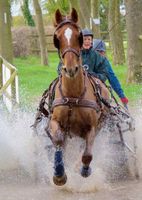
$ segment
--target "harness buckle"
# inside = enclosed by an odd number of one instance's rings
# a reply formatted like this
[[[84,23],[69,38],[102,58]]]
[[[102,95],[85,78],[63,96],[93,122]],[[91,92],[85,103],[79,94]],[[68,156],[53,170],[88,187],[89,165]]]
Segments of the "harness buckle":
[[[77,99],[76,102],[76,104],[79,104],[79,99]]]
[[[64,98],[64,104],[67,104],[69,102],[69,98],[65,97],[67,98]]]
[[[83,65],[84,70],[87,71],[88,71],[89,67],[86,63],[85,65]]]

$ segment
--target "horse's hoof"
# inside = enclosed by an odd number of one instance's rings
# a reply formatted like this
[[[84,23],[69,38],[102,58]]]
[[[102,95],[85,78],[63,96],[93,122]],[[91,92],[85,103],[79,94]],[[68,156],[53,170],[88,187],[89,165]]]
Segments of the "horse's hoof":
[[[91,168],[88,166],[83,166],[81,169],[81,175],[86,178],[87,177],[91,175]]]
[[[65,175],[58,177],[60,176],[53,176],[53,181],[55,185],[62,186],[67,182],[67,177],[65,173],[63,174]]]

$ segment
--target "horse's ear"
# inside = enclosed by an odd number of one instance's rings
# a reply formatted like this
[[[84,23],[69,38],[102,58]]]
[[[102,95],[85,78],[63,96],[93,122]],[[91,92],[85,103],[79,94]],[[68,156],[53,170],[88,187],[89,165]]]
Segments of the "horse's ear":
[[[57,24],[61,23],[62,19],[62,15],[59,9],[57,9],[55,13],[55,17],[56,23]]]
[[[72,7],[71,18],[76,24],[78,20],[78,15],[76,10],[77,9],[73,8]]]

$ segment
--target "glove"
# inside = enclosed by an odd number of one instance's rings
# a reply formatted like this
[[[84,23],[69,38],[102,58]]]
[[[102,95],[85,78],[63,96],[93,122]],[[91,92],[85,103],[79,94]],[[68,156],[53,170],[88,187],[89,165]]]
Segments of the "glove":
[[[128,105],[127,107],[128,102],[128,98],[124,97],[119,99],[121,99],[121,101],[126,109],[128,109]]]

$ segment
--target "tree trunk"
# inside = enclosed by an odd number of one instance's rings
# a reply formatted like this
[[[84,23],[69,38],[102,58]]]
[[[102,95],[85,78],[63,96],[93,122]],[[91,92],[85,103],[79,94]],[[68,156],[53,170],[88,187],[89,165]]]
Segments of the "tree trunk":
[[[79,4],[78,1],[74,0],[70,0],[70,2],[71,8],[75,8],[77,10],[79,18],[79,25],[81,28],[85,28],[85,22],[81,12],[79,8]]]
[[[92,0],[79,0],[79,5],[80,11],[82,15],[83,19],[85,23],[85,27],[89,28],[90,30],[90,16],[91,18],[90,11],[90,1]]]
[[[23,0],[23,5],[21,7],[21,11],[22,9],[23,16],[27,25],[30,26],[35,27],[35,23],[32,16],[30,12],[29,5],[29,0]]]
[[[46,65],[48,65],[47,50],[46,45],[46,41],[45,37],[44,28],[42,16],[42,13],[38,0],[33,0],[34,7],[36,16],[36,24],[39,36],[40,45],[41,55],[41,64]]]
[[[12,42],[11,25],[10,10],[10,6],[9,1],[4,0],[0,0],[0,53],[8,62],[12,63],[13,61],[13,51]]]
[[[120,21],[119,3],[119,0],[109,0],[109,10],[108,21],[109,31],[110,39],[112,47],[113,55],[113,62],[115,65],[118,64],[123,64],[125,61],[125,56],[123,42],[123,38],[121,30]]]
[[[95,39],[96,38],[100,38],[101,37],[100,34],[100,25],[99,21],[100,23],[99,12],[99,0],[91,0],[91,12],[92,26],[92,30],[94,34]]]
[[[131,83],[133,82],[138,83],[142,83],[142,37],[140,40],[140,35],[142,35],[142,2],[141,0],[137,1],[131,0],[126,0],[126,9],[127,13],[126,17],[126,21],[128,36],[128,49],[127,53],[128,59],[128,69],[127,82]]]

